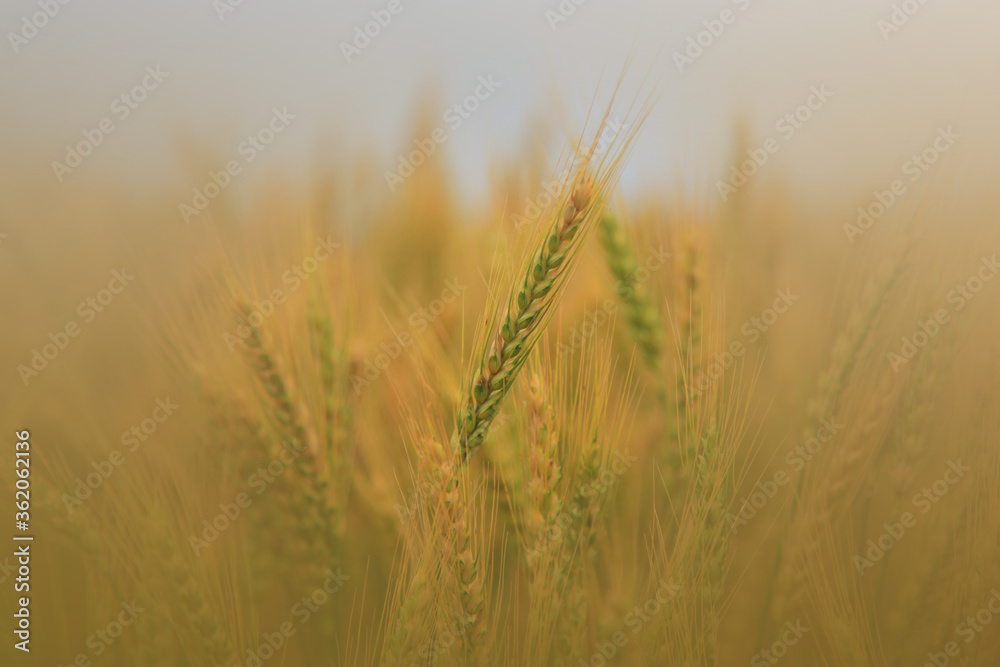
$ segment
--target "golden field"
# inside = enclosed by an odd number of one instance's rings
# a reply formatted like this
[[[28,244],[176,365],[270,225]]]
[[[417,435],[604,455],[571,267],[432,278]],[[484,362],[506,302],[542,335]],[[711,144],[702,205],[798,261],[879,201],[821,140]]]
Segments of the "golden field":
[[[443,163],[429,158],[388,193],[385,174],[370,168],[318,167],[306,184],[275,177],[243,207],[225,192],[186,223],[171,193],[150,197],[80,188],[48,201],[31,181],[7,180],[3,273],[6,291],[4,422],[31,446],[32,664],[177,665],[995,665],[1000,657],[1000,455],[998,451],[998,204],[995,190],[944,165],[890,196],[892,185],[875,183],[848,202],[801,195],[778,179],[747,178],[724,197],[667,186],[640,197],[625,197],[616,186],[631,149],[642,142],[643,106],[623,133],[610,132],[600,109],[554,165],[532,152],[497,162],[488,197],[461,202]],[[865,226],[831,212],[881,202],[885,212]],[[759,148],[743,139],[731,150],[739,166]],[[15,489],[14,467],[4,464],[4,488]],[[25,659],[5,644],[5,665]]]

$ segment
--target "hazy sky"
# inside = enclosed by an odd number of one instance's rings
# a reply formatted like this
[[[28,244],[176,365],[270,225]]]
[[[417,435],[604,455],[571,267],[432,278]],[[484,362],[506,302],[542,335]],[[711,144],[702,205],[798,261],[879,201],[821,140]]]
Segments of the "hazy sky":
[[[942,124],[960,125],[966,147],[995,152],[1000,145],[995,129],[1000,69],[1000,3],[990,0],[839,0],[582,1],[368,0],[364,1],[168,0],[4,0],[0,13],[4,41],[0,48],[0,152],[5,171],[56,182],[51,162],[65,159],[66,148],[109,118],[114,128],[67,179],[155,177],[181,165],[183,151],[204,150],[224,161],[236,155],[247,134],[265,127],[277,107],[295,117],[256,162],[263,173],[280,165],[308,164],[322,137],[334,163],[347,164],[359,153],[377,154],[378,168],[391,168],[410,142],[416,102],[430,91],[448,133],[447,157],[469,192],[481,191],[491,156],[519,151],[532,122],[581,122],[601,77],[614,79],[630,54],[632,82],[648,72],[662,92],[625,178],[628,184],[652,187],[678,175],[697,187],[709,188],[728,166],[734,115],[743,111],[751,119],[751,146],[775,134],[775,122],[805,102],[813,86],[826,86],[833,94],[786,144],[772,167],[818,183],[834,178],[883,180],[906,153],[924,147]],[[475,91],[481,76],[500,84],[457,128],[446,123],[444,111]],[[380,17],[386,25],[348,60],[341,43],[353,42],[357,29]],[[125,112],[119,98],[143,83],[150,66],[166,73]],[[676,56],[702,33],[703,52],[678,71]],[[917,7],[912,16],[896,9],[899,29],[888,32],[895,4]]]

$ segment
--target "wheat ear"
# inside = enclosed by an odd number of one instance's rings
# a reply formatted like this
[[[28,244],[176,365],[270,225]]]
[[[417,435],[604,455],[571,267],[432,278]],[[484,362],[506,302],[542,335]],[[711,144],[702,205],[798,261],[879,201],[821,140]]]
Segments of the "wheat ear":
[[[649,108],[645,108],[638,121],[614,149],[597,159],[598,138],[608,123],[610,108],[598,125],[596,137],[567,181],[572,186],[561,190],[569,193],[548,216],[548,225],[539,228],[544,231],[517,280],[499,309],[493,311],[482,330],[472,361],[467,388],[461,401],[452,445],[459,451],[461,462],[467,461],[483,442],[515,379],[545,327],[579,258],[579,251],[600,215],[607,195],[620,177],[625,155]]]
[[[701,368],[701,347],[703,324],[702,318],[704,289],[703,264],[703,253],[699,239],[693,236],[694,232],[683,244],[679,269],[680,275],[679,312],[679,350],[682,366],[682,373],[678,379],[677,394],[677,409],[682,419],[685,411],[698,406],[698,394],[694,389],[694,379],[699,377]]]
[[[606,212],[601,218],[600,237],[609,269],[617,282],[616,291],[625,306],[627,324],[645,363],[652,371],[658,371],[660,366],[662,328],[659,315],[646,288],[640,283],[636,282],[637,271],[639,267],[636,255],[617,217]]]
[[[278,486],[287,489],[286,504],[290,511],[290,516],[306,546],[317,576],[331,563],[340,550],[340,543],[334,531],[337,525],[335,511],[328,499],[328,482],[320,476],[313,447],[309,444],[315,441],[296,410],[290,382],[283,373],[278,359],[271,353],[257,328],[246,324],[250,331],[245,348],[251,366],[258,374],[260,383],[272,404],[271,414],[278,423],[280,433],[294,450],[295,458],[292,467],[294,479]]]
[[[329,499],[333,532],[339,542],[345,537],[348,498],[350,486],[350,470],[347,464],[349,457],[349,436],[351,428],[351,412],[348,398],[349,372],[345,351],[335,341],[330,313],[313,300],[309,322],[322,384],[326,459],[326,476],[331,487]]]
[[[490,426],[547,320],[546,315],[557,301],[576,257],[580,241],[591,226],[594,216],[590,215],[595,197],[591,180],[581,176],[557,219],[537,250],[487,349],[478,363],[474,378],[462,404],[456,432],[462,460],[467,460],[483,442]]]
[[[527,393],[529,448],[526,458],[526,504],[523,523],[525,532],[524,538],[525,548],[537,546],[552,517],[558,514],[562,506],[559,488],[562,477],[562,471],[557,450],[559,436],[555,410],[550,402],[549,394],[540,373],[534,372],[529,380]]]
[[[190,564],[177,550],[171,539],[159,539],[163,563],[170,584],[179,594],[184,606],[185,615],[195,630],[205,652],[209,656],[218,664],[230,664],[236,661],[238,654],[222,622],[209,602],[202,594],[202,588],[192,573]]]
[[[450,485],[444,492],[442,499],[441,547],[444,552],[442,562],[450,565],[456,582],[461,630],[467,664],[474,665],[482,664],[485,647],[484,640],[487,628],[486,589],[488,585],[484,564],[485,528],[482,518],[481,507],[476,507],[483,495],[470,487],[463,474],[459,471],[459,483]]]

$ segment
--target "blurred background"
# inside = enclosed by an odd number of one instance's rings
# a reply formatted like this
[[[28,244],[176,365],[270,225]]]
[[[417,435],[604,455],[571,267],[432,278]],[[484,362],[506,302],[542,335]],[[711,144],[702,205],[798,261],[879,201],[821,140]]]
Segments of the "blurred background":
[[[7,45],[0,55],[0,83],[3,87],[0,136],[6,178],[56,182],[50,163],[108,114],[112,101],[139,83],[147,66],[159,66],[168,76],[68,181],[76,186],[126,177],[138,188],[184,188],[185,149],[231,153],[247,133],[258,130],[275,107],[286,107],[297,117],[293,126],[247,176],[247,182],[272,168],[307,170],[318,156],[342,160],[364,155],[381,172],[410,144],[416,105],[426,103],[443,111],[473,92],[479,76],[493,76],[503,86],[447,140],[447,161],[465,194],[485,194],[491,158],[521,148],[534,124],[560,118],[565,132],[576,131],[602,77],[615,79],[631,56],[630,81],[647,76],[660,87],[661,99],[648,122],[624,180],[627,188],[655,188],[667,178],[706,188],[728,167],[735,113],[745,119],[751,141],[771,131],[776,121],[799,105],[812,85],[826,85],[836,97],[768,170],[785,171],[799,184],[852,187],[881,178],[941,123],[954,122],[984,155],[996,151],[998,138],[992,120],[998,92],[1000,7],[989,1],[925,2],[900,26],[887,27],[899,0],[829,2],[785,0],[641,1],[559,0],[494,3],[400,0],[398,11],[362,49],[356,32],[387,8],[388,2],[268,2],[249,0],[180,0],[167,3],[96,0],[68,2],[29,39],[16,39],[40,8],[38,1],[10,0],[0,10]],[[727,9],[734,17],[696,59],[679,69],[675,57]]]
[[[80,301],[100,288],[110,267],[131,261],[167,284],[224,221],[245,229],[251,217],[269,217],[260,200],[280,190],[295,198],[320,190],[325,214],[335,211],[347,237],[366,233],[374,214],[395,202],[391,179],[403,160],[438,127],[445,137],[429,159],[464,221],[498,223],[548,182],[558,158],[604,110],[619,76],[624,79],[610,116],[625,119],[641,89],[656,99],[622,176],[621,191],[633,197],[688,191],[706,211],[725,205],[721,184],[733,178],[733,168],[773,138],[778,148],[751,178],[755,187],[773,187],[810,210],[793,223],[839,245],[848,223],[901,173],[910,158],[929,148],[944,127],[961,137],[932,169],[920,172],[919,187],[942,180],[967,204],[993,188],[992,164],[1000,147],[994,112],[1000,95],[1000,5],[984,0],[955,2],[728,0],[708,2],[574,1],[483,3],[411,0],[345,3],[214,0],[155,2],[9,0],[0,11],[6,45],[0,55],[0,273],[8,288],[0,298],[16,327],[8,328],[2,367],[11,369],[0,393],[5,399],[26,389],[13,369],[34,349],[39,333],[63,326]],[[520,194],[492,188],[510,167],[525,158]],[[197,201],[214,173],[227,182],[215,199]],[[803,107],[815,90],[828,91],[815,111]],[[240,172],[228,179],[223,172],[234,159]],[[268,136],[270,122],[282,129]]]

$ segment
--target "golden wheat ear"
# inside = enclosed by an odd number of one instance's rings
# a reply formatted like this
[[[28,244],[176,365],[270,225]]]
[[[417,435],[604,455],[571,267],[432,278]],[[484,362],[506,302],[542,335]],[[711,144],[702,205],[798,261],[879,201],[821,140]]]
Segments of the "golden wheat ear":
[[[457,432],[463,460],[468,458],[481,444],[490,425],[545,324],[546,316],[557,300],[579,248],[578,234],[587,228],[593,217],[590,213],[594,197],[590,180],[581,176],[559,219],[555,221],[548,236],[537,251],[494,335],[493,340],[481,355],[473,382],[467,393],[459,419]]]
[[[576,265],[582,247],[593,228],[599,220],[609,194],[618,182],[628,149],[641,122],[636,123],[612,153],[602,158],[596,157],[597,138],[590,146],[574,170],[568,172],[558,191],[568,193],[548,210],[513,280],[504,287],[506,298],[498,299],[488,312],[470,363],[470,377],[461,403],[453,443],[458,448],[462,461],[467,461],[483,442],[515,379],[549,320]],[[608,121],[607,112],[598,127],[596,137],[600,137]],[[648,114],[648,106],[640,117],[640,121]]]

